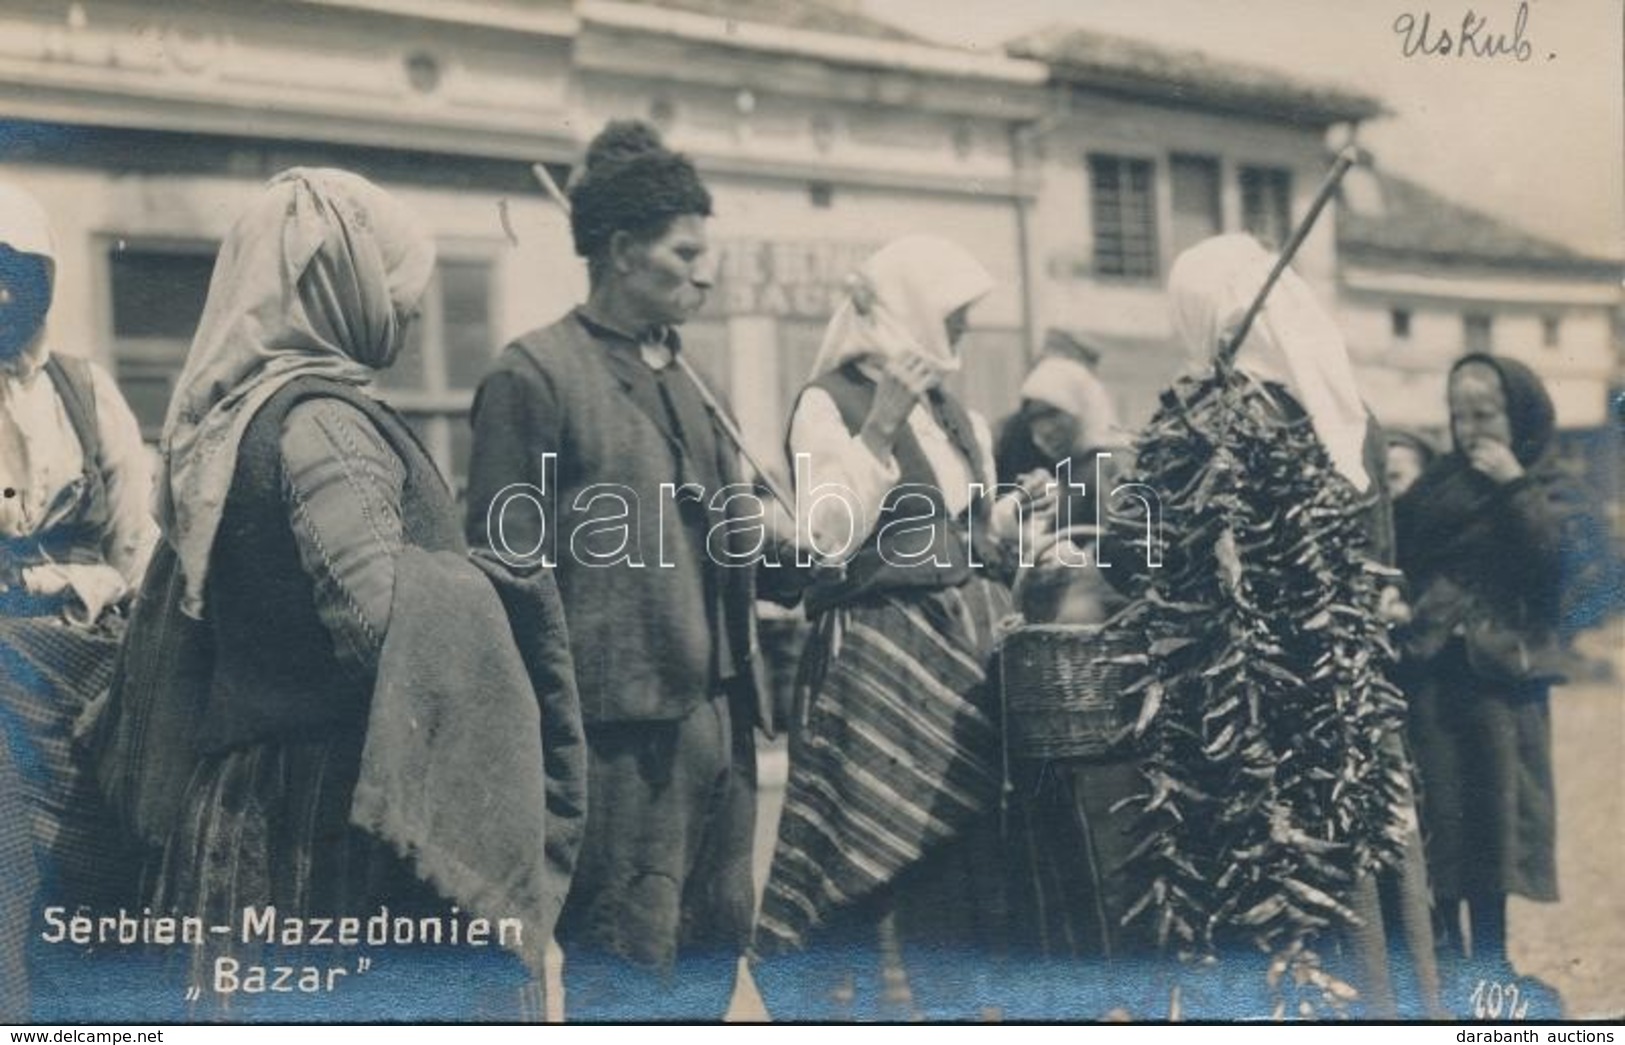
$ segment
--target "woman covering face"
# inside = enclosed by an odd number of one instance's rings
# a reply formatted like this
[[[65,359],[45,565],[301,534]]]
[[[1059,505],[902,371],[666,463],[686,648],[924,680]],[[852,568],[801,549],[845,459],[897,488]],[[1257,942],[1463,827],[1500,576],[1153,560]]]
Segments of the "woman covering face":
[[[140,580],[157,531],[148,512],[151,480],[137,423],[107,371],[80,355],[54,355],[47,347],[47,326],[55,269],[53,241],[45,209],[21,188],[0,183],[0,747],[7,750],[0,764],[0,933],[0,1018],[23,1022],[31,1016],[27,940],[43,906],[117,904],[127,897],[129,854],[123,852],[99,802],[90,770],[72,741],[75,720],[107,686],[123,630],[122,604]],[[32,954],[45,982],[57,976],[61,948],[34,948]],[[60,999],[41,993],[31,1017],[50,1020]]]
[[[911,235],[894,240],[867,260],[850,281],[849,294],[827,328],[813,371],[814,378],[850,362],[863,360],[880,364],[917,356],[940,377],[960,370],[959,342],[967,327],[970,308],[993,288],[992,279],[983,266],[955,243],[929,235]]]
[[[1431,876],[1451,954],[1466,957],[1456,912],[1465,904],[1472,931],[1472,954],[1494,975],[1506,976],[1506,897],[1511,893],[1542,901],[1556,900],[1555,819],[1548,697],[1554,678],[1565,562],[1562,538],[1562,505],[1579,499],[1553,460],[1554,410],[1540,379],[1520,362],[1476,353],[1457,362],[1447,384],[1453,450],[1436,459],[1397,506],[1399,562],[1412,588],[1415,619],[1406,642],[1411,679],[1411,733],[1422,786],[1422,816]]]
[[[996,865],[998,736],[985,683],[995,626],[1009,609],[1008,592],[979,564],[995,558],[985,540],[1013,538],[1015,517],[971,496],[973,483],[992,484],[992,445],[986,424],[941,387],[942,376],[960,368],[959,344],[970,307],[993,286],[985,269],[962,248],[938,237],[916,234],[883,247],[856,272],[792,416],[788,441],[798,482],[819,493],[800,522],[816,549],[845,568],[821,572],[804,598],[815,629],[804,656],[784,812],[756,934],[757,980],[769,1011],[777,1018],[966,1017],[993,1001],[985,974],[1004,927],[978,918],[978,873]],[[875,978],[887,939],[897,946],[913,992],[910,1002]],[[843,978],[855,986],[854,1001],[844,1009],[830,1000]]]

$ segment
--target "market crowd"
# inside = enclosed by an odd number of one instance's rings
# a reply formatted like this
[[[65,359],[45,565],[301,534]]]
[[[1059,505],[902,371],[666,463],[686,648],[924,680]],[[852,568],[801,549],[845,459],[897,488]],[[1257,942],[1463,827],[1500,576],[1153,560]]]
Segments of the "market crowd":
[[[721,1019],[745,969],[774,1019],[1131,1019],[1461,1015],[1468,975],[1508,980],[1506,898],[1557,899],[1549,696],[1577,621],[1573,534],[1586,500],[1556,463],[1553,403],[1535,373],[1512,359],[1469,353],[1450,370],[1445,436],[1383,431],[1363,401],[1338,327],[1290,267],[1242,329],[1277,257],[1248,235],[1223,235],[1191,247],[1170,269],[1168,307],[1191,364],[1142,430],[1122,427],[1089,337],[1053,329],[1009,414],[996,427],[950,392],[965,332],[995,280],[972,253],[931,229],[890,241],[852,274],[787,422],[784,473],[851,498],[682,497],[757,481],[727,410],[685,362],[681,330],[711,288],[710,194],[693,164],[644,124],[615,122],[595,137],[567,191],[573,246],[589,274],[585,301],[496,354],[474,402],[468,492],[459,500],[373,380],[400,356],[435,267],[434,237],[407,206],[357,174],[299,167],[270,180],[226,235],[154,462],[107,371],[44,347],[56,276],[50,219],[26,193],[0,185],[0,1019],[526,1019],[542,1015],[550,943],[562,952],[563,1015],[571,1021]],[[317,944],[223,936],[182,948],[46,945],[41,912],[132,912],[226,926],[271,907],[303,925],[372,917],[517,919],[525,931],[479,951],[420,943],[378,954],[391,977],[320,999],[221,994],[217,963],[326,963]],[[784,807],[763,892],[753,880],[759,741],[789,737]],[[787,701],[763,681],[758,600],[798,608],[808,633]],[[608,485],[672,508],[606,525],[594,494]],[[616,551],[628,537],[661,554],[660,568],[636,568]],[[549,566],[513,563],[497,547],[547,549]],[[772,568],[741,552],[763,541],[790,551]],[[1558,1000],[1524,979],[1548,1017]]]

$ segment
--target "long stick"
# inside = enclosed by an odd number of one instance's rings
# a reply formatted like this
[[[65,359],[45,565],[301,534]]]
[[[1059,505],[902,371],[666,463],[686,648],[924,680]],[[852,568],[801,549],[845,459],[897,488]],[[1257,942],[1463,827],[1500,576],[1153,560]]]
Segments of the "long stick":
[[[795,503],[746,445],[743,435],[707,385],[685,357],[680,353],[673,356],[677,365],[694,387],[706,408],[729,440],[755,471],[772,496],[792,518],[796,517]],[[556,205],[568,216],[571,212],[571,203],[543,163],[532,164],[533,174]]]
[[[1308,210],[1281,251],[1266,281],[1250,305],[1228,342],[1220,349],[1219,358],[1222,363],[1229,363],[1238,351],[1258,314],[1262,309],[1269,293],[1302,245],[1343,177],[1349,169],[1361,160],[1363,151],[1351,144],[1340,152],[1319,188]]]
[[[796,518],[796,510],[792,499],[757,459],[745,443],[743,435],[707,386],[684,356],[678,353],[674,358],[676,363],[692,383],[708,410],[738,451],[756,472],[760,480],[774,498],[792,518]]]
[[[552,200],[567,217],[571,214],[572,209],[570,201],[560,188],[544,164],[540,163],[534,163],[531,168],[534,175]]]

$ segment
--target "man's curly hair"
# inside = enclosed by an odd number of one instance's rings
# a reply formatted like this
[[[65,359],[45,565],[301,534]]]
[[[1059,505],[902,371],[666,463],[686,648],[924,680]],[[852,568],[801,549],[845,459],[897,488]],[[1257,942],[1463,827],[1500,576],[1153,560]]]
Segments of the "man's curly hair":
[[[666,148],[657,132],[641,120],[611,121],[594,139],[587,151],[582,171],[569,190],[572,232],[576,254],[591,260],[599,257],[614,233],[623,230],[646,242],[663,234],[673,220],[684,215],[711,216],[712,198],[689,157]]]

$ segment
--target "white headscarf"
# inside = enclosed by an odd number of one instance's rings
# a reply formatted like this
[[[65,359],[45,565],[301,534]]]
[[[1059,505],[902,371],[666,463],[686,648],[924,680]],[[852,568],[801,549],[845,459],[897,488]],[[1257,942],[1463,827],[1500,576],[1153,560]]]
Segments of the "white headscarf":
[[[162,440],[163,465],[159,485],[159,515],[167,538],[176,551],[187,585],[182,609],[194,618],[202,615],[205,574],[235,468],[240,442],[255,414],[271,396],[295,378],[312,375],[359,387],[370,383],[376,370],[390,365],[402,347],[407,324],[433,273],[434,243],[409,208],[365,179],[344,171],[300,168],[277,175],[233,227],[221,247],[201,320],[169,407]]]
[[[1086,450],[1120,447],[1126,444],[1125,435],[1119,429],[1117,415],[1110,393],[1096,374],[1085,365],[1067,356],[1048,354],[1040,359],[1021,386],[1020,394],[1023,399],[1045,404],[1063,411],[1077,419],[1079,427],[1078,446]]]
[[[1257,379],[1280,384],[1304,408],[1335,467],[1359,490],[1367,489],[1371,481],[1364,464],[1364,445],[1370,419],[1357,391],[1354,374],[1342,335],[1302,278],[1288,267],[1276,283],[1235,358],[1235,366]],[[1277,260],[1248,234],[1230,234],[1207,239],[1179,255],[1169,275],[1169,292],[1174,326],[1194,361],[1204,366],[1211,362],[1220,345],[1231,336]]]
[[[44,209],[31,194],[12,184],[0,182],[0,241],[19,253],[38,255],[54,262],[55,258],[54,244],[49,219]]]
[[[856,359],[887,360],[912,350],[945,373],[956,371],[961,363],[958,354],[948,340],[945,319],[956,310],[985,296],[995,284],[991,276],[973,256],[955,243],[933,235],[915,234],[893,240],[870,257],[849,280],[847,297],[829,323],[810,377],[817,377]]]
[[[50,221],[46,211],[30,193],[12,184],[0,182],[0,243],[20,254],[33,255],[43,258],[47,263],[48,278],[54,283],[56,257]],[[40,328],[33,333],[33,338],[12,361],[10,368],[12,374],[24,381],[31,380],[45,364],[48,354],[42,317]]]

